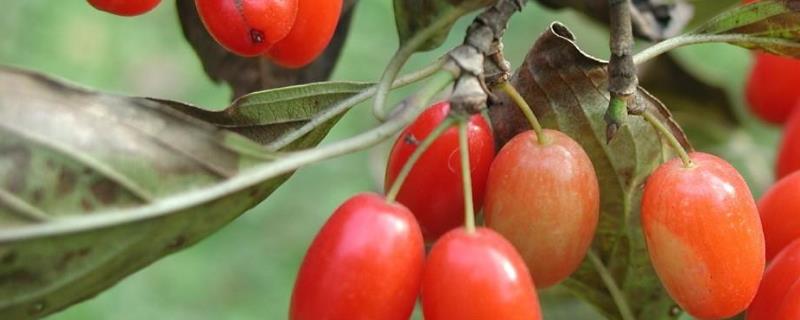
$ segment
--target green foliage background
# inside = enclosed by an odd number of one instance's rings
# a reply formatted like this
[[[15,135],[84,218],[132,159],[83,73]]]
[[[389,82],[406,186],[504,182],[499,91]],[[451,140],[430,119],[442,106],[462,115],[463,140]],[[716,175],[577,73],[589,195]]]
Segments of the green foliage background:
[[[266,201],[200,244],[166,258],[124,280],[120,284],[90,300],[51,317],[55,319],[285,319],[296,270],[307,247],[318,229],[337,205],[357,192],[381,190],[384,160],[389,144],[372,150],[340,158],[303,169]],[[44,72],[88,87],[129,95],[167,98],[215,108],[223,108],[230,99],[230,90],[207,79],[196,56],[182,37],[173,2],[167,1],[150,14],[133,18],[121,18],[97,11],[83,1],[17,0],[4,3],[0,15],[0,63]],[[742,126],[709,126],[699,118],[703,108],[688,101],[676,111],[678,121],[686,126],[691,139],[705,141],[706,150],[724,155],[741,170],[757,195],[772,181],[772,162],[778,131],[754,120],[746,113],[741,93],[750,58],[747,51],[724,45],[705,45],[676,51],[677,60],[702,80],[724,89],[731,98],[734,113]],[[397,45],[391,0],[365,0],[358,5],[351,33],[332,79],[376,81]],[[513,19],[505,40],[506,55],[516,67],[538,35],[554,20],[563,21],[575,33],[582,48],[601,59],[608,56],[608,37],[603,27],[567,10],[554,12],[532,4]],[[557,288],[543,294],[547,319],[592,319],[598,316],[588,307]],[[375,123],[368,108],[358,107],[340,122],[327,139],[332,140],[355,134]],[[406,71],[422,66],[461,41],[468,18],[456,25],[444,46],[433,52],[415,55]],[[701,0],[697,2],[699,20],[736,1]],[[393,96],[395,101],[408,92],[402,90]]]

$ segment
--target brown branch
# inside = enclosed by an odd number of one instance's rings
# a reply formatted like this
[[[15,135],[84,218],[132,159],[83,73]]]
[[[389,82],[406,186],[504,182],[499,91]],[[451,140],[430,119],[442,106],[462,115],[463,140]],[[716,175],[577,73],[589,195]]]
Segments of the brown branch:
[[[609,75],[608,84],[608,90],[610,94],[610,100],[608,109],[605,115],[607,126],[607,141],[613,139],[620,127],[624,125],[629,111],[635,112],[635,110],[628,110],[628,106],[633,106],[632,99],[638,85],[636,73],[636,67],[633,61],[633,34],[632,30],[630,6],[629,0],[609,0],[610,18],[610,30],[611,34],[610,45],[611,55],[608,68]]]

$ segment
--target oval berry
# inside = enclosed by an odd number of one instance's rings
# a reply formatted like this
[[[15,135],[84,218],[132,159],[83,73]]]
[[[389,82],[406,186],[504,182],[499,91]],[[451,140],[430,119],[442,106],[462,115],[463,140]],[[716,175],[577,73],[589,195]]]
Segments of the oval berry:
[[[337,209],[322,228],[309,248],[298,274],[291,300],[290,319],[409,319],[419,291],[424,261],[424,247],[421,232],[412,214],[403,205],[387,203],[385,199],[373,194],[360,194],[348,200]]]
[[[783,302],[778,310],[777,310],[775,319],[800,319],[800,280],[796,280],[783,299]]]
[[[746,96],[751,111],[764,121],[776,124],[782,124],[787,120],[800,99],[800,90],[797,90],[797,85],[800,81],[800,60],[766,53],[756,52],[755,60],[745,88]]]
[[[334,35],[342,10],[342,0],[304,0],[299,2],[299,7],[296,20],[289,34],[267,51],[266,56],[270,58],[276,63],[285,67],[294,68],[302,67],[314,61],[326,48]]]
[[[134,16],[143,14],[152,10],[160,3],[160,0],[88,0],[88,3],[97,9],[106,12],[121,16]]]
[[[294,24],[298,9],[298,0],[195,0],[198,12],[204,24],[211,35],[217,42],[228,50],[241,56],[254,56],[262,54],[276,43],[286,37]]]
[[[458,128],[454,127],[445,131],[426,151],[417,161],[404,182],[397,196],[397,201],[405,205],[414,213],[423,231],[426,241],[433,241],[442,234],[464,224],[464,200],[463,196],[458,134]],[[430,107],[424,112],[407,128],[400,134],[391,151],[388,162],[385,183],[385,190],[389,189],[404,165],[419,143],[427,137],[447,116],[450,106],[448,102],[441,102]],[[494,143],[492,134],[488,124],[481,115],[474,115],[469,119],[468,134],[469,159],[472,180],[473,200],[476,208],[480,208],[483,201],[486,179],[494,154]]]
[[[748,320],[798,319],[796,318],[780,318],[776,317],[778,310],[787,294],[790,290],[793,283],[800,279],[800,240],[797,240],[785,247],[771,262],[765,272],[756,296],[748,308],[746,318]]]
[[[538,288],[542,289],[557,284],[576,270],[590,247],[599,218],[599,186],[591,160],[580,145],[568,136],[558,131],[545,129],[544,133],[550,140],[542,145],[533,131],[528,131],[518,134],[504,146],[493,161],[488,177],[484,213],[487,226],[497,231],[512,243],[522,255]]]
[[[788,121],[783,129],[782,138],[778,150],[776,168],[776,178],[780,179],[796,171],[800,170],[800,109],[797,112],[793,112]],[[800,100],[798,100],[798,106],[800,106]]]
[[[447,233],[435,243],[426,262],[422,283],[422,303],[424,318],[428,320],[449,319],[503,319],[538,320],[542,318],[535,287],[522,259],[510,243],[497,233],[487,228],[479,228],[470,234],[463,228],[458,228]]]
[[[671,297],[691,315],[705,319],[718,319],[732,316],[746,309],[755,295],[764,270],[765,258],[764,238],[755,202],[745,181],[733,167],[725,161],[713,155],[702,153],[691,153],[692,167],[686,168],[679,159],[674,159],[663,164],[648,178],[643,193],[641,219],[649,254],[655,270]]]
[[[766,249],[766,259],[770,260],[782,250],[783,248],[794,240],[800,237],[800,172],[795,172],[779,181],[763,194],[758,203],[759,211],[765,239]]]

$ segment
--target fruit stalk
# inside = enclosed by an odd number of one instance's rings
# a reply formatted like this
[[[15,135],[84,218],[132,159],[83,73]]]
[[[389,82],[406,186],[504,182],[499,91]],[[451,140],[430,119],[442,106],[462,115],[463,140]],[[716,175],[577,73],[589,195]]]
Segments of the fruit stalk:
[[[503,82],[499,85],[501,90],[507,94],[515,103],[519,109],[525,116],[537,136],[537,139],[540,144],[548,144],[548,139],[543,130],[541,125],[531,108],[515,88],[509,82]]]
[[[387,193],[386,198],[389,203],[394,202],[403,184],[411,170],[419,159],[424,153],[436,140],[441,134],[452,126],[455,120],[451,117],[447,117],[421,142],[410,156],[404,165]]]
[[[648,122],[660,133],[667,138],[668,142],[673,149],[678,155],[681,159],[685,167],[689,168],[693,166],[692,161],[687,152],[677,139],[667,127],[657,118],[650,112],[644,112],[642,115],[644,119]]]
[[[470,169],[468,135],[468,115],[464,118],[459,120],[458,126],[459,128],[459,147],[461,159],[461,170],[465,207],[465,228],[468,234],[475,233],[475,228],[474,209],[472,193],[472,182]]]

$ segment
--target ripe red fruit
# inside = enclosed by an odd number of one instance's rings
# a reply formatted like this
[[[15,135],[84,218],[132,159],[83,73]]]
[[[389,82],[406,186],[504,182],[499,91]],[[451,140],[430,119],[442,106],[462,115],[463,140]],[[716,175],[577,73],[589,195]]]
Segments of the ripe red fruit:
[[[797,85],[800,81],[800,60],[771,54],[758,52],[755,56],[755,61],[746,85],[746,98],[750,106],[751,111],[765,121],[777,124],[782,124],[787,120],[800,99],[800,90],[797,90]]]
[[[294,24],[298,9],[298,0],[195,0],[198,12],[206,28],[216,41],[231,52],[244,56],[254,56],[262,54],[276,43],[286,37]]]
[[[705,319],[718,319],[732,316],[746,309],[755,295],[764,270],[765,260],[764,238],[755,202],[745,181],[733,167],[725,161],[713,155],[702,153],[690,153],[694,165],[687,169],[679,159],[674,159],[660,166],[647,180],[643,193],[641,219],[649,255],[659,277],[672,298],[691,315]]]
[[[342,11],[342,0],[300,0],[296,21],[289,34],[267,51],[266,56],[270,58],[276,63],[285,67],[298,68],[307,65],[316,59],[327,47],[335,32]]]
[[[765,272],[756,296],[748,308],[746,318],[748,320],[798,319],[800,317],[794,317],[784,318],[776,317],[778,310],[791,288],[793,283],[800,279],[800,239],[788,245],[774,258]]]
[[[463,196],[458,131],[455,126],[444,132],[426,151],[418,160],[404,182],[397,196],[397,201],[407,206],[416,217],[423,231],[426,241],[433,241],[442,234],[464,224],[464,200]],[[391,151],[386,171],[385,190],[389,190],[401,169],[421,141],[447,117],[450,107],[449,102],[440,102],[427,109],[407,128],[400,134]],[[492,133],[486,120],[480,115],[474,115],[469,119],[468,136],[469,158],[471,169],[473,200],[476,208],[481,208],[487,175],[494,155],[494,143]]]
[[[796,280],[783,299],[783,302],[780,307],[777,311],[775,319],[800,319],[800,280]]]
[[[121,16],[134,16],[143,14],[155,8],[160,2],[160,0],[88,0],[88,3],[99,10]]]
[[[488,228],[479,228],[470,234],[463,228],[458,228],[447,233],[435,243],[426,262],[422,283],[422,304],[425,320],[452,319],[504,319],[537,320],[542,319],[536,290],[523,261],[511,244],[500,235]]]
[[[758,206],[766,244],[766,259],[770,260],[782,250],[787,245],[795,239],[800,238],[800,172],[795,172],[779,181],[763,194],[758,203]]]
[[[513,244],[521,254],[538,288],[542,289],[556,284],[575,271],[585,256],[592,241],[599,217],[599,186],[591,160],[580,145],[568,136],[558,131],[545,129],[544,133],[550,140],[545,144],[541,144],[533,130],[518,134],[503,147],[493,162],[489,173],[484,210],[486,225],[500,233]]]
[[[421,233],[413,216],[403,205],[387,203],[384,198],[373,194],[360,194],[344,202],[333,214],[322,228],[311,245],[299,271],[291,300],[290,319],[408,319],[412,312],[419,289],[424,261],[424,247]]]
[[[778,151],[776,169],[776,176],[778,180],[796,171],[800,170],[800,109],[796,112],[793,112],[788,121],[783,129],[782,139]],[[798,106],[800,106],[800,100],[798,100]]]

